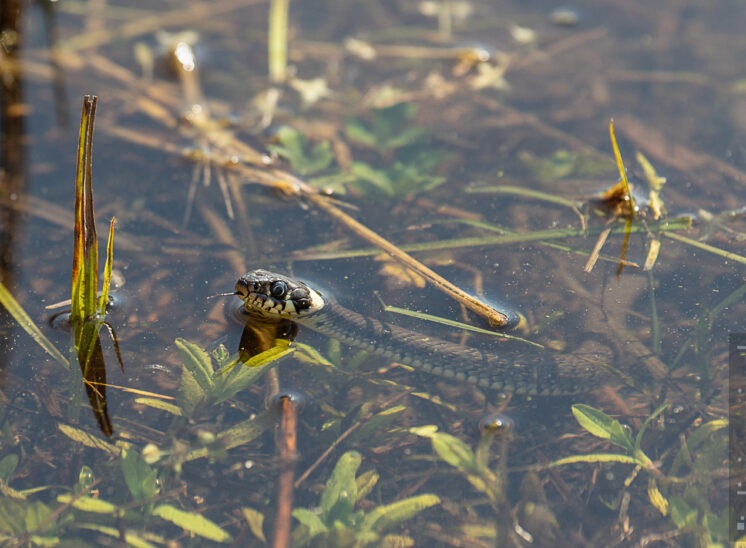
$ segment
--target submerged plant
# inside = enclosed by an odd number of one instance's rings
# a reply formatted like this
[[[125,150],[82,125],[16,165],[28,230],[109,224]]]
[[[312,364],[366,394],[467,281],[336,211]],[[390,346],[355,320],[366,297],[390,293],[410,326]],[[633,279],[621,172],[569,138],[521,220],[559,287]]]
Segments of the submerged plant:
[[[107,435],[111,435],[113,431],[106,408],[106,370],[99,335],[100,328],[105,324],[105,316],[108,303],[113,259],[113,234],[115,217],[110,222],[103,282],[100,297],[98,293],[98,247],[93,206],[92,173],[92,154],[93,130],[98,97],[85,96],[79,132],[76,183],[74,241],[70,321],[73,329],[73,342],[91,407],[102,430]],[[121,366],[121,359],[114,336],[115,350]]]
[[[361,455],[353,450],[342,455],[336,464],[321,496],[319,509],[296,508],[292,514],[301,524],[293,533],[294,546],[312,545],[317,546],[362,547],[375,543],[379,546],[412,546],[413,540],[405,536],[383,534],[388,530],[414,517],[425,509],[437,504],[441,501],[436,495],[426,494],[410,497],[390,504],[378,506],[367,512],[359,508],[359,504],[374,488],[379,478],[374,469],[357,476],[357,472],[362,460]]]

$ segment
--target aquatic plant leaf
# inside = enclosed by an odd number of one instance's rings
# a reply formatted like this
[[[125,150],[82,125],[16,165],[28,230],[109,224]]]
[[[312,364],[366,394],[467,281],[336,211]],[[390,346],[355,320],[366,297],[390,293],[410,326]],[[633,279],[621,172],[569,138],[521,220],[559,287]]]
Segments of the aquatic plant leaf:
[[[384,434],[388,431],[388,427],[397,417],[397,416],[408,408],[404,406],[394,406],[383,410],[366,422],[353,434],[352,439],[370,440]]]
[[[276,425],[276,416],[272,413],[268,411],[264,411],[251,418],[243,421],[234,425],[217,435],[218,440],[222,448],[228,450],[243,445],[252,441],[269,429]],[[192,451],[187,455],[186,460],[188,461],[208,456],[210,448],[202,447]]]
[[[319,142],[309,148],[306,137],[300,132],[290,126],[282,126],[275,135],[280,144],[271,144],[267,146],[269,150],[288,160],[294,171],[302,175],[306,175],[322,171],[329,167],[335,158],[328,141]]]
[[[378,473],[374,470],[368,470],[356,478],[357,488],[357,501],[359,501],[366,497],[373,489],[377,483],[380,477]]]
[[[27,495],[22,492],[12,488],[8,485],[6,480],[0,478],[0,492],[3,496],[10,497],[18,499],[26,499]]]
[[[670,474],[674,476],[678,474],[683,467],[687,464],[690,454],[698,451],[701,445],[710,439],[713,434],[728,427],[728,421],[724,419],[716,419],[701,425],[691,432],[686,439],[686,450],[682,449],[676,455],[672,463],[670,470]]]
[[[15,536],[21,535],[27,531],[25,523],[26,510],[29,504],[6,497],[0,499],[0,532],[10,535]]]
[[[668,515],[669,503],[661,493],[654,478],[652,476],[648,481],[648,497],[652,505],[664,516]]]
[[[18,454],[12,453],[7,455],[0,460],[0,479],[8,481],[10,477],[15,470],[19,461]]]
[[[69,368],[69,362],[53,344],[42,332],[4,285],[0,281],[0,302],[8,312],[29,335],[55,360],[65,366]]]
[[[117,528],[95,523],[84,523],[76,522],[75,527],[78,529],[83,529],[95,531],[117,539],[121,538],[121,531]],[[136,533],[131,530],[127,530],[124,534],[124,539],[127,546],[137,548],[157,548],[158,545],[149,542]],[[152,534],[147,534],[149,538],[161,544],[166,544],[166,539]]]
[[[153,509],[153,514],[173,523],[189,532],[214,541],[224,543],[232,540],[231,535],[212,521],[197,513],[184,511],[167,504],[162,504]]]
[[[293,510],[292,515],[302,524],[308,528],[308,536],[312,538],[313,537],[328,531],[326,526],[318,515],[305,508],[297,508]]]
[[[405,536],[401,535],[387,535],[382,538],[378,544],[379,548],[406,548],[414,546],[414,540],[410,537]]]
[[[150,467],[141,457],[138,453],[134,451],[122,450],[121,459],[121,467],[125,481],[130,492],[135,500],[143,500],[156,496],[160,490],[157,480],[157,470]]]
[[[105,441],[82,430],[62,423],[58,424],[58,429],[64,434],[74,441],[88,447],[102,450],[113,456],[118,456],[121,452],[120,448]]]
[[[88,496],[82,496],[77,498],[72,502],[72,506],[77,509],[83,511],[101,514],[114,514],[118,511],[118,507],[114,504],[106,501]],[[74,495],[68,494],[61,495],[58,495],[56,499],[59,503],[67,504],[73,501]]]
[[[372,132],[368,130],[364,123],[359,119],[352,119],[347,122],[345,126],[345,133],[350,140],[358,144],[374,148],[379,144],[376,137]]]
[[[182,412],[181,408],[176,405],[169,403],[159,399],[151,398],[136,398],[134,401],[139,404],[146,405],[153,408],[165,411],[172,414],[177,416],[181,416]]]
[[[366,514],[362,526],[362,530],[369,530],[379,534],[387,529],[410,519],[426,509],[440,503],[439,497],[433,494],[424,494],[412,497],[390,504],[377,507]]]
[[[178,338],[174,341],[184,366],[192,375],[205,395],[210,394],[214,387],[212,362],[209,355],[198,346],[182,338]]]
[[[263,530],[264,515],[255,509],[248,507],[242,507],[241,512],[248,524],[252,534],[264,543],[266,543],[266,539]]]
[[[350,451],[343,454],[337,462],[330,478],[327,482],[321,497],[320,507],[324,521],[328,524],[332,523],[329,519],[331,516],[332,508],[336,506],[341,499],[346,499],[353,507],[357,497],[357,484],[355,479],[355,475],[361,463],[362,458],[359,452],[354,451]]]
[[[98,308],[98,314],[101,316],[105,316],[108,303],[112,272],[113,258],[113,248],[114,226],[117,219],[113,216],[110,222],[107,244],[106,259],[104,269],[104,278]]]
[[[615,135],[613,119],[611,119],[609,123],[609,129],[612,146],[619,171],[621,180],[624,190],[625,198],[629,206],[632,218],[636,217],[637,210],[634,198],[632,195],[629,183],[626,175],[626,171],[617,142]]]
[[[464,472],[471,474],[479,474],[480,472],[475,455],[471,448],[456,437],[446,433],[438,432],[436,426],[412,428],[409,431],[421,437],[430,438],[433,449],[446,463]]]
[[[638,451],[640,450],[642,439],[651,421],[659,415],[671,405],[670,402],[665,402],[658,407],[651,415],[647,417],[639,431],[635,439],[634,446],[635,450]]]
[[[582,427],[595,436],[605,439],[631,452],[635,449],[633,440],[628,432],[622,427],[620,423],[603,412],[585,404],[576,404],[572,406],[572,412],[577,421]]]
[[[694,526],[697,522],[698,510],[690,506],[685,499],[679,496],[673,496],[669,499],[671,510],[671,518],[678,528],[682,528],[688,526]]]
[[[383,170],[378,170],[366,163],[360,162],[353,162],[350,168],[350,172],[359,180],[372,184],[374,187],[388,196],[394,196],[394,186],[387,173]]]
[[[34,531],[47,522],[47,526],[53,525],[54,521],[48,522],[49,519],[52,513],[49,507],[38,501],[33,501],[27,506],[24,518],[25,529],[29,532]]]
[[[233,367],[227,375],[216,377],[213,398],[213,402],[217,404],[230,398],[254,383],[269,369],[277,365],[278,361],[295,352],[295,347],[290,347],[290,341],[283,339],[276,339],[275,346],[252,357],[243,363],[243,367]]]
[[[666,214],[666,210],[665,205],[661,197],[661,191],[666,182],[666,177],[659,176],[651,163],[641,152],[637,151],[636,156],[637,161],[642,169],[649,186],[649,202],[648,206],[653,213],[653,218],[657,220]]]
[[[551,467],[577,463],[598,463],[615,462],[631,464],[639,464],[638,459],[631,456],[620,454],[611,454],[597,453],[595,454],[581,455],[562,458],[549,463]]]

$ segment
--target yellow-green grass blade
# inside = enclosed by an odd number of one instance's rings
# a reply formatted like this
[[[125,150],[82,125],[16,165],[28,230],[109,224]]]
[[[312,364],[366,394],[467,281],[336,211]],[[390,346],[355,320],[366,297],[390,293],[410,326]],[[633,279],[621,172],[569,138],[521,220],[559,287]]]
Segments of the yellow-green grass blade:
[[[4,285],[0,281],[0,302],[25,331],[55,360],[63,365],[69,367],[69,362],[53,344],[40,330],[29,316]]]
[[[103,284],[98,308],[98,312],[102,317],[105,315],[108,302],[109,293],[111,282],[113,255],[113,246],[114,226],[116,221],[116,217],[112,217],[109,228],[109,233],[107,243],[106,257]]]

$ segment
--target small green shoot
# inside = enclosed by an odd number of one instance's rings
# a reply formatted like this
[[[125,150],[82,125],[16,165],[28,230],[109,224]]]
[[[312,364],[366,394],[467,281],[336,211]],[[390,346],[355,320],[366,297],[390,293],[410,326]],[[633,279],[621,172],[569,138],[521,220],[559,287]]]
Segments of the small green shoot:
[[[612,461],[636,464],[649,471],[658,473],[657,469],[650,458],[642,451],[641,446],[642,438],[650,422],[671,405],[666,402],[655,410],[646,420],[638,435],[634,439],[628,429],[622,426],[620,422],[601,411],[585,404],[576,404],[572,406],[572,413],[580,425],[587,431],[596,436],[609,441],[625,450],[626,454],[594,454],[563,458],[552,462],[553,467],[570,463],[585,462],[608,462]]]
[[[356,118],[349,119],[345,126],[345,133],[352,142],[358,145],[373,149],[384,155],[389,155],[396,149],[420,143],[426,135],[426,130],[420,126],[407,127],[416,112],[416,107],[414,103],[404,102],[392,106],[373,110],[370,119]]]
[[[432,494],[424,494],[407,498],[393,503],[376,507],[366,512],[356,508],[362,500],[374,487],[378,480],[378,474],[371,470],[357,477],[357,471],[362,461],[360,453],[351,451],[342,455],[335,466],[322,494],[318,511],[297,507],[292,514],[301,524],[293,533],[293,545],[300,546],[311,544],[317,546],[364,547],[372,544],[379,545],[383,542],[397,538],[408,543],[403,546],[412,546],[413,540],[406,537],[389,537],[383,535],[386,531],[414,517],[424,510],[439,503],[440,499]]]
[[[175,343],[183,364],[180,407],[188,416],[202,402],[213,405],[223,402],[254,383],[270,368],[295,351],[295,347],[290,347],[289,342],[283,339],[278,339],[274,347],[251,358],[244,362],[240,362],[239,357],[230,357],[225,350],[214,353],[218,367],[214,368],[211,356],[195,344],[179,337]]]
[[[328,168],[335,159],[329,141],[322,141],[310,146],[306,137],[300,132],[290,126],[283,126],[276,133],[277,144],[269,144],[267,149],[288,160],[294,172],[304,176],[321,172]]]
[[[620,180],[622,181],[626,199],[628,203],[631,217],[635,218],[637,213],[637,209],[626,174],[626,170],[624,166],[617,142],[615,135],[613,119],[611,119],[609,123],[609,129],[611,142],[620,176]]]

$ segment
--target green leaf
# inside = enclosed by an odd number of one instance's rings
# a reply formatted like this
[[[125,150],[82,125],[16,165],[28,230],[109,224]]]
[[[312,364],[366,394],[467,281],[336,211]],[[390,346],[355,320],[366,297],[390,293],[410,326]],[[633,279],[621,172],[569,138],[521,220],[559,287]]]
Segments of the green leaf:
[[[368,470],[356,478],[357,490],[357,498],[356,502],[361,500],[367,496],[373,489],[377,483],[380,477],[378,473],[374,470]]]
[[[394,187],[391,180],[385,171],[375,169],[368,164],[360,162],[353,162],[349,169],[351,173],[360,180],[372,184],[374,187],[388,196],[394,196]]]
[[[95,513],[104,514],[116,514],[118,509],[116,505],[106,501],[88,496],[80,496],[72,504],[73,507],[79,510]],[[73,500],[74,496],[70,494],[65,494],[63,495],[58,495],[56,500],[61,503],[66,504],[70,503]]]
[[[391,527],[408,520],[415,516],[425,509],[440,503],[439,497],[433,494],[424,494],[412,497],[390,504],[377,507],[365,516],[361,529],[364,531],[372,531],[379,534]]]
[[[189,532],[214,541],[224,543],[232,540],[231,535],[212,521],[197,513],[183,511],[173,506],[167,504],[163,504],[153,509],[153,514],[173,523]]]
[[[357,487],[355,475],[361,463],[362,458],[359,452],[349,451],[342,455],[337,462],[330,478],[322,494],[320,503],[322,515],[326,524],[330,523],[329,518],[333,508],[342,498],[352,502],[352,507],[357,499]]]
[[[553,467],[567,464],[580,463],[598,463],[615,462],[631,464],[640,464],[637,459],[631,456],[619,454],[612,454],[596,453],[598,454],[581,455],[561,458],[549,464]]]
[[[80,429],[64,424],[58,424],[58,428],[60,431],[71,439],[85,446],[102,450],[113,456],[118,456],[120,453],[120,448],[107,442]]]
[[[673,476],[678,475],[679,471],[687,464],[689,456],[693,453],[697,453],[700,446],[707,441],[717,432],[728,427],[728,421],[724,419],[715,419],[696,428],[686,439],[686,450],[683,449],[678,452],[670,468],[670,474]]]
[[[459,439],[449,434],[440,432],[433,426],[424,426],[426,427],[411,428],[410,432],[422,437],[430,438],[434,450],[445,462],[463,472],[469,474],[479,474],[480,470],[477,464],[475,455],[471,448]]]
[[[15,470],[19,461],[18,455],[12,453],[7,455],[0,460],[0,479],[8,481],[10,477]]]
[[[177,416],[182,416],[182,409],[178,406],[160,399],[154,398],[150,398],[143,397],[135,399],[135,403],[144,405],[170,413]]]
[[[98,311],[99,315],[103,316],[106,314],[106,310],[108,303],[112,272],[113,258],[113,250],[114,228],[116,218],[112,217],[110,224],[107,243],[106,260],[104,270],[104,278],[99,302]]]
[[[0,499],[0,533],[13,536],[18,536],[24,534],[27,530],[25,524],[25,520],[26,510],[29,504],[25,501],[21,501],[8,497],[4,497]]]
[[[152,468],[134,451],[123,450],[121,458],[121,466],[124,478],[128,488],[133,497],[136,501],[148,499],[153,497],[160,491],[157,481],[157,469]]]
[[[670,508],[670,512],[671,518],[678,528],[682,528],[688,526],[692,526],[696,525],[698,512],[696,508],[692,508],[681,496],[673,496],[669,498]]]
[[[345,133],[350,140],[359,144],[372,148],[376,148],[378,144],[376,136],[370,131],[366,127],[360,119],[350,119],[345,126]]]
[[[48,527],[52,527],[54,524],[54,520],[48,521],[52,513],[49,507],[38,501],[36,501],[29,504],[26,509],[24,520],[26,532],[36,531],[43,523]]]
[[[289,161],[294,171],[302,175],[306,175],[322,171],[330,166],[334,158],[329,142],[325,141],[315,144],[309,149],[306,137],[294,128],[283,126],[277,132],[276,137],[280,144],[269,144],[268,149]]]
[[[117,539],[121,537],[121,531],[117,528],[94,523],[76,523],[75,526],[77,528],[95,531]],[[149,542],[131,530],[125,531],[124,539],[127,546],[137,548],[155,548],[158,546]],[[166,544],[166,539],[161,538],[151,534],[149,536],[150,540],[158,540],[162,544]]]
[[[182,338],[176,338],[175,343],[184,366],[191,374],[202,390],[205,395],[211,394],[214,387],[212,362],[208,354],[196,345]]]
[[[293,510],[292,514],[299,522],[307,527],[309,531],[309,536],[312,537],[327,532],[328,530],[326,526],[318,515],[305,508],[297,508]]]
[[[634,446],[635,451],[639,451],[644,434],[651,421],[657,417],[661,413],[670,406],[670,402],[666,402],[658,407],[645,421],[637,435],[635,439]]]
[[[263,530],[264,515],[255,509],[248,507],[242,507],[241,511],[255,537],[264,543],[266,543],[266,539]]]
[[[254,383],[269,369],[277,365],[278,361],[295,352],[295,347],[291,348],[288,340],[278,338],[275,342],[275,346],[250,358],[240,366],[231,367],[230,371],[226,374],[220,375],[215,378],[214,403],[219,403],[225,401]]]
[[[47,337],[46,337],[4,285],[0,281],[0,302],[21,327],[54,359],[59,363],[69,368],[69,362]]]
[[[603,412],[590,406],[583,404],[576,404],[572,406],[572,412],[579,424],[585,429],[592,434],[603,439],[607,439],[613,443],[622,447],[630,452],[634,451],[634,442],[628,432],[622,427],[620,423]]]

